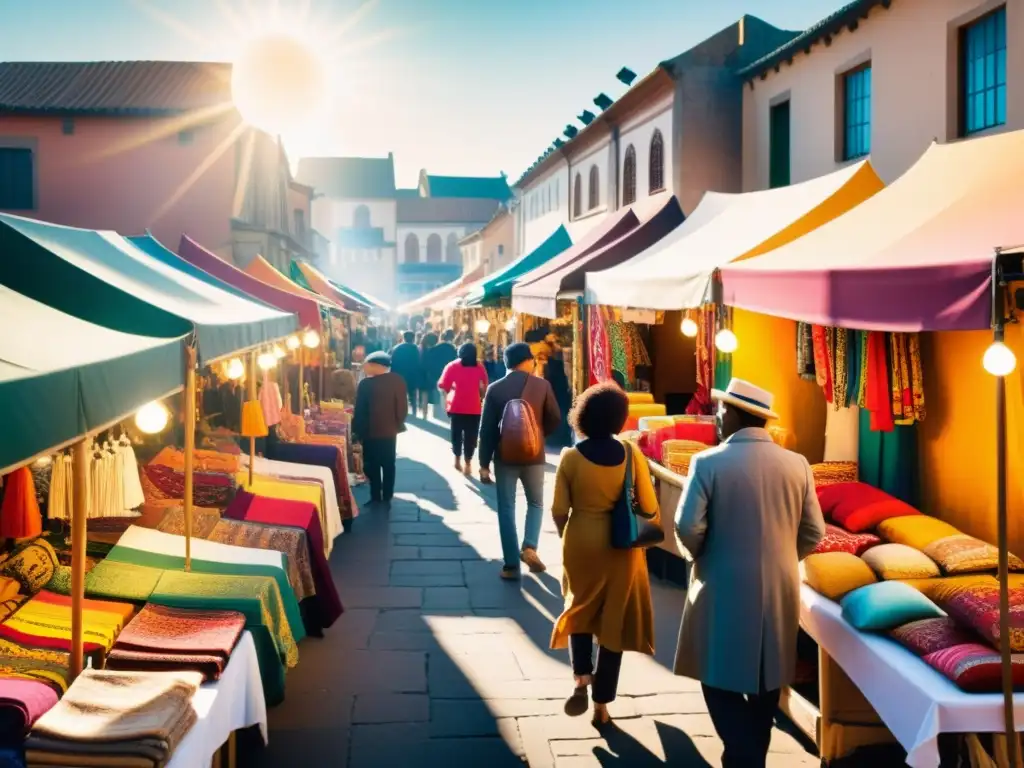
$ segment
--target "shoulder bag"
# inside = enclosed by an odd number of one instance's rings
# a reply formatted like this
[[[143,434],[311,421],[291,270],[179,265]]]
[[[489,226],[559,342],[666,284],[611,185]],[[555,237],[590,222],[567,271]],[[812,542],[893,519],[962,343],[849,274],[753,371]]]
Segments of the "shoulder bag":
[[[650,522],[654,516],[645,514],[636,500],[633,470],[633,458],[634,450],[631,444],[623,441],[626,457],[623,490],[611,513],[611,546],[616,549],[646,548],[661,543],[665,537],[664,531],[661,527]]]

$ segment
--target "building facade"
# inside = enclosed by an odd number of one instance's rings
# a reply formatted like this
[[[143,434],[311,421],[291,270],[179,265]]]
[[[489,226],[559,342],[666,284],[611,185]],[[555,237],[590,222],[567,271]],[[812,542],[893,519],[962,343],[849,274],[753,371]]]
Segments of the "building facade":
[[[0,63],[0,210],[70,226],[138,234],[147,230],[169,247],[176,248],[182,234],[187,234],[223,258],[244,265],[247,253],[255,248],[280,268],[292,257],[309,255],[302,238],[296,236],[294,219],[288,215],[291,178],[283,148],[269,135],[243,125],[230,100],[230,65],[193,62],[130,62]]]
[[[562,224],[576,242],[608,214],[630,205],[657,207],[657,201],[676,195],[685,213],[691,212],[706,191],[739,191],[743,180],[741,167],[743,82],[736,72],[795,37],[799,33],[780,30],[752,16],[747,16],[682,54],[663,63],[580,128],[567,125],[565,141],[559,140],[516,182],[516,249],[519,254],[530,252]]]
[[[811,179],[868,156],[878,173],[888,184],[912,166],[933,141],[946,142],[1024,127],[1024,78],[1014,76],[1024,71],[1024,0],[861,0],[849,4],[786,45],[744,69],[743,190],[757,190]]]
[[[501,205],[490,220],[481,228],[471,233],[458,242],[462,255],[463,274],[471,273],[483,266],[482,274],[486,275],[491,274],[505,267],[512,261],[515,238],[515,217],[507,206]]]

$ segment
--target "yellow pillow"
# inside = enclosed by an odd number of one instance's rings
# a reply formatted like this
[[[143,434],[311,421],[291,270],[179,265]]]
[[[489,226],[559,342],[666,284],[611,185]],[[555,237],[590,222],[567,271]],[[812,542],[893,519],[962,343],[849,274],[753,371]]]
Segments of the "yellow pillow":
[[[934,602],[939,603],[952,593],[966,586],[977,584],[991,584],[997,582],[993,576],[978,574],[944,577],[913,579],[898,579],[899,581],[913,587]]]
[[[876,546],[864,552],[861,557],[882,580],[926,579],[940,576],[940,570],[937,564],[920,551],[903,544],[890,543]]]
[[[631,404],[653,403],[654,399],[653,394],[649,392],[626,392],[628,403]]]
[[[20,591],[20,583],[13,578],[0,576],[0,602],[16,597]]]
[[[961,532],[951,525],[931,516],[923,515],[909,515],[886,519],[878,525],[877,532],[884,539],[892,543],[906,545],[920,551],[940,539],[959,534]]]
[[[801,564],[804,581],[815,590],[830,599],[837,601],[855,589],[876,582],[876,578],[870,567],[862,560],[853,554],[845,552],[829,552],[809,555]]]

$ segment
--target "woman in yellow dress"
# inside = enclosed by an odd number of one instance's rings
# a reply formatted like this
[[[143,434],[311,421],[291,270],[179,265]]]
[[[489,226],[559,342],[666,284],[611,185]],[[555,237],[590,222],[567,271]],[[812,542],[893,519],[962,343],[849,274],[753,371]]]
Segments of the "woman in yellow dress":
[[[571,426],[585,439],[563,453],[557,472],[552,514],[563,541],[563,593],[566,607],[554,626],[551,648],[569,648],[576,689],[565,705],[566,714],[576,716],[586,713],[589,694],[593,701],[593,723],[600,726],[610,721],[606,705],[615,698],[623,651],[654,654],[654,625],[650,583],[643,549],[613,549],[610,543],[612,509],[624,489],[626,449],[633,452],[632,462],[636,502],[654,525],[660,526],[660,511],[645,458],[633,445],[616,439],[628,416],[628,401],[625,393],[613,382],[591,386],[578,399],[570,415]],[[595,666],[592,639],[596,637],[599,647]]]

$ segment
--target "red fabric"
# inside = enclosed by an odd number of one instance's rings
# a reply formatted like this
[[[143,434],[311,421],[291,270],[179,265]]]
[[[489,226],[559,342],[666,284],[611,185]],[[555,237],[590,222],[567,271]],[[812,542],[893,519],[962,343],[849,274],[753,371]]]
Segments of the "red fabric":
[[[921,657],[956,646],[977,642],[977,636],[960,626],[952,619],[947,617],[923,619],[911,622],[895,629],[889,633],[891,637],[912,652]]]
[[[868,484],[857,482],[855,483],[841,483],[820,487],[816,490],[823,513],[835,523],[852,533],[858,533],[872,529],[884,520],[895,517],[921,514],[918,510],[906,503]]]
[[[589,369],[589,380],[590,386],[611,379],[609,342],[603,315],[600,306],[590,306],[589,311],[589,339],[590,353],[588,357],[590,362]]]
[[[993,693],[1001,691],[1001,659],[999,654],[994,648],[978,643],[966,643],[930,653],[924,657],[924,661],[952,681],[963,690],[974,693]],[[1024,687],[1024,654],[1012,654],[1011,661],[1013,688],[1017,691]]]
[[[888,432],[894,429],[891,399],[891,390],[889,384],[889,367],[885,334],[880,332],[869,332],[868,337],[867,370],[865,396],[865,407],[870,411],[870,428],[874,431]]]
[[[5,478],[5,487],[2,506],[0,510],[0,537],[16,539],[38,537],[42,531],[42,521],[31,470],[27,466],[17,469]]]
[[[709,446],[713,446],[717,444],[718,440],[716,424],[711,422],[705,423],[681,422],[677,422],[674,426],[675,439],[682,439],[695,441],[703,443]]]
[[[466,366],[458,359],[447,364],[437,385],[446,395],[446,409],[448,414],[473,415],[480,415],[482,404],[481,385],[485,391],[488,384],[488,377],[484,366],[479,363],[475,366]]]
[[[882,543],[881,539],[876,535],[868,533],[851,533],[837,526],[830,524],[826,524],[826,533],[813,552],[816,554],[834,552],[844,552],[858,556],[872,547]]]
[[[999,647],[1000,633],[999,585],[985,584],[965,584],[961,589],[941,600],[941,606],[948,614],[962,625],[970,627],[995,648]],[[1011,587],[1009,597],[1010,609],[1008,619],[1009,640],[1010,650],[1015,653],[1024,652],[1024,589]]]

